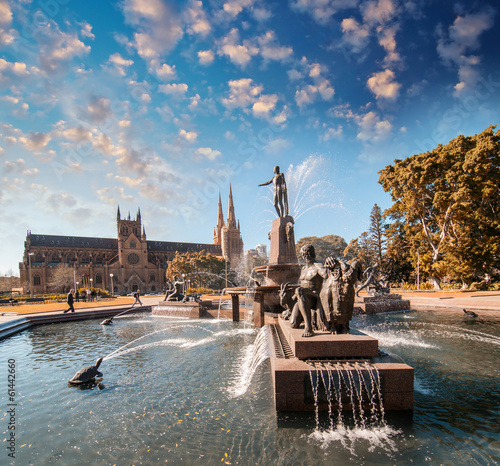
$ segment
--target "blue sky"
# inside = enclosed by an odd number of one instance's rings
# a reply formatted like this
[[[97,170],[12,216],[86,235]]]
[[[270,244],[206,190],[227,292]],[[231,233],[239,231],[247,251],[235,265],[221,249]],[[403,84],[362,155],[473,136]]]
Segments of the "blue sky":
[[[373,204],[388,208],[392,202],[378,183],[378,171],[399,158],[426,151],[461,134],[474,135],[499,120],[500,69],[498,56],[499,16],[495,2],[395,0],[221,0],[189,1],[157,0],[89,1],[63,0],[0,0],[0,221],[1,250],[0,273],[17,272],[26,232],[78,236],[116,237],[116,207],[135,216],[139,206],[149,240],[211,242],[217,218],[217,199],[221,192],[225,217],[230,182],[246,249],[267,241],[267,233],[275,216],[270,189],[256,186],[271,179],[274,165],[279,165],[287,178],[296,238],[337,234],[349,241],[367,230]]]

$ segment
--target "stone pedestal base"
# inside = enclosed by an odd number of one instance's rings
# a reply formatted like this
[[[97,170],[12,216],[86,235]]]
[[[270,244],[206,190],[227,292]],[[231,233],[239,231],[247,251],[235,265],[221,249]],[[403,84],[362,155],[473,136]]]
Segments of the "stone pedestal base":
[[[346,335],[333,335],[326,332],[318,332],[316,336],[305,338],[301,336],[303,329],[292,329],[289,322],[280,318],[278,322],[281,343],[292,350],[294,357],[271,358],[276,411],[322,411],[337,410],[339,405],[329,405],[323,381],[331,381],[341,392],[341,409],[347,411],[359,410],[358,402],[352,396],[353,384],[357,386],[362,378],[365,392],[378,393],[378,390],[371,390],[374,384],[378,384],[384,409],[388,411],[412,410],[414,399],[414,372],[413,368],[389,356],[379,356],[378,340],[360,332]],[[317,406],[316,406],[311,381],[311,374],[319,381]],[[369,409],[368,405],[363,404],[363,409]],[[351,406],[354,399],[355,407]]]
[[[387,312],[403,310],[410,310],[410,301],[406,300],[403,300],[399,294],[387,293],[378,293],[371,296],[370,295],[366,296],[356,297],[354,307],[355,305],[355,314],[365,314],[370,315],[383,312]]]
[[[171,301],[160,301],[160,303],[152,308],[152,315],[162,316],[179,317],[189,318],[196,319],[201,318],[203,313],[203,309],[198,303],[194,302],[186,302],[186,303]]]
[[[300,359],[315,358],[322,358],[326,359],[337,358],[370,358],[378,355],[378,340],[374,338],[359,332],[347,334],[335,335],[329,332],[323,332],[315,331],[315,335],[311,337],[301,337],[304,330],[302,327],[297,329],[291,328],[289,320],[283,320],[280,316],[279,324],[296,358]]]

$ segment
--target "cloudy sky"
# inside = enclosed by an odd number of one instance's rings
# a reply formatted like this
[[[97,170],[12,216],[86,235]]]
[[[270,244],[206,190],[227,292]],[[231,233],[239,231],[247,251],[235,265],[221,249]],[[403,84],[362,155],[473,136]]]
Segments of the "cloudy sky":
[[[78,236],[116,237],[116,208],[134,217],[139,207],[149,240],[212,242],[220,191],[226,216],[230,182],[246,249],[261,243],[268,244],[267,233],[275,216],[270,189],[256,186],[271,179],[276,164],[286,173],[292,213],[296,220],[296,238],[337,234],[349,241],[367,230],[373,204],[388,208],[392,202],[378,183],[378,171],[398,158],[426,151],[461,134],[472,135],[499,121],[500,98],[499,15],[496,1],[365,0],[85,0],[0,0],[0,238],[0,274],[18,270],[26,232]]]

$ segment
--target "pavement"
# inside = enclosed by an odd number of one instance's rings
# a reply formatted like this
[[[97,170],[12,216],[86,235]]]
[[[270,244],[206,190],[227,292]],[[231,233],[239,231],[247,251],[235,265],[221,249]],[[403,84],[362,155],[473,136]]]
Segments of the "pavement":
[[[0,307],[0,340],[8,336],[35,325],[47,324],[88,319],[110,317],[131,308],[136,299],[129,297],[120,298],[90,302],[75,302],[75,313],[63,313],[69,306],[65,303],[38,303],[26,305],[12,306],[4,306]],[[157,303],[163,298],[159,296],[145,296],[140,298],[143,306],[136,305],[133,309],[142,310],[151,310],[151,306],[159,304]]]
[[[398,291],[397,293],[401,294],[402,298],[409,300],[411,309],[418,310],[440,309],[441,310],[460,310],[465,309],[474,311],[487,312],[500,311],[500,291],[468,292],[467,291],[459,292],[424,291],[418,292],[402,292]]]

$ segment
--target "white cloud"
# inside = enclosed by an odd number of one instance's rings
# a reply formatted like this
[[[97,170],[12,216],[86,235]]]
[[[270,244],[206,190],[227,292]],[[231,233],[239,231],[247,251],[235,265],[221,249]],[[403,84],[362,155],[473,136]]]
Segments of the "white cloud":
[[[230,0],[225,2],[223,6],[224,11],[233,17],[235,17],[245,8],[251,7],[254,4],[255,0]]]
[[[195,154],[201,158],[205,158],[210,160],[212,161],[214,160],[221,155],[220,151],[212,149],[208,147],[201,147],[196,150]]]
[[[335,93],[334,88],[330,84],[330,82],[326,79],[322,78],[318,80],[317,79],[317,83],[313,85],[309,84],[304,86],[300,89],[296,91],[295,98],[297,104],[301,109],[305,106],[313,103],[319,95],[323,100],[328,101],[332,99]]]
[[[204,51],[199,51],[197,55],[198,55],[199,63],[203,65],[207,65],[211,64],[214,60],[215,58],[214,54],[211,50],[208,50]]]
[[[15,36],[13,30],[9,30],[12,21],[13,15],[8,0],[0,0],[0,45],[4,45],[9,44],[14,41]]]
[[[371,111],[362,116],[357,116],[356,119],[359,129],[357,136],[358,139],[365,141],[379,141],[388,137],[392,129],[392,124],[387,120],[381,120],[379,116],[375,112]]]
[[[154,59],[150,61],[150,69],[155,73],[157,77],[163,81],[169,81],[173,80],[177,78],[176,69],[175,65],[171,66],[165,63],[160,65],[158,60]]]
[[[237,29],[233,28],[226,37],[223,38],[219,47],[218,52],[219,55],[227,56],[232,63],[243,68],[250,62],[251,58],[259,52],[259,49],[253,45],[248,41],[243,41],[243,43],[239,44],[239,34]]]
[[[323,25],[327,23],[336,12],[345,9],[354,8],[358,5],[358,0],[293,0],[291,3],[291,7],[301,12],[310,14],[318,23]]]
[[[29,132],[27,136],[23,136],[18,139],[28,150],[33,151],[39,151],[45,148],[51,139],[51,135],[46,133],[38,132]]]
[[[222,99],[222,103],[226,108],[231,109],[239,107],[243,108],[252,105],[261,93],[264,88],[260,85],[254,85],[252,79],[248,78],[243,78],[239,80],[231,80],[228,84],[230,88],[229,97]]]
[[[10,174],[17,173],[24,176],[32,176],[36,175],[39,171],[37,168],[29,169],[26,165],[24,159],[20,158],[15,161],[4,161],[4,174]]]
[[[202,1],[196,0],[192,0],[191,5],[186,11],[185,15],[185,19],[188,25],[187,30],[190,35],[199,34],[204,37],[211,31],[211,26],[209,22],[203,9],[203,5]]]
[[[373,0],[367,1],[361,4],[360,8],[363,16],[363,20],[367,23],[376,24],[383,24],[388,22],[392,20],[395,16],[397,12],[397,7],[396,3],[392,0]]]
[[[271,111],[275,109],[278,98],[276,95],[272,94],[273,95],[261,95],[257,101],[253,104],[252,109],[254,116],[259,117],[268,117]]]
[[[182,36],[183,32],[180,19],[174,10],[167,3],[160,0],[125,0],[122,4],[126,20],[130,24],[136,28],[131,44],[142,58],[148,62],[152,59],[161,57],[175,46]]]
[[[181,99],[185,97],[185,94],[188,90],[188,85],[184,83],[176,84],[175,82],[174,84],[170,84],[160,85],[159,88],[160,91],[175,98],[177,98]]]
[[[92,32],[92,27],[89,23],[85,22],[82,25],[80,34],[84,37],[90,38],[91,39],[95,39],[95,35]]]
[[[111,55],[106,63],[105,68],[109,69],[115,72],[121,76],[126,76],[126,69],[134,64],[134,61],[130,59],[126,59],[122,57],[119,53],[114,53],[116,54]]]
[[[323,141],[328,141],[332,139],[337,139],[341,137],[343,133],[343,127],[340,125],[337,126],[337,128],[328,127],[325,123],[323,126],[324,132],[320,138]]]
[[[198,135],[197,132],[193,131],[187,131],[183,129],[182,128],[179,132],[179,136],[189,142],[193,142],[196,141]]]
[[[366,48],[369,42],[370,32],[368,27],[359,23],[353,18],[347,18],[342,21],[341,25],[341,29],[343,34],[343,43],[348,45],[353,52],[358,53],[362,51]]]
[[[111,100],[104,97],[95,96],[91,96],[88,104],[80,109],[80,115],[83,119],[92,123],[97,124],[101,123],[113,115],[111,107]]]
[[[64,64],[71,61],[74,57],[81,57],[88,54],[92,50],[90,46],[84,44],[75,33],[69,33],[61,31],[57,23],[51,20],[42,26],[39,26],[40,30],[40,40],[41,44],[39,58],[40,68],[48,74],[53,74],[59,72]]]
[[[374,74],[368,79],[367,84],[369,88],[375,95],[377,99],[382,98],[390,100],[395,100],[399,96],[399,92],[401,85],[394,81],[395,75],[393,71],[388,69]]]
[[[257,38],[260,46],[260,52],[263,58],[267,60],[284,61],[290,57],[293,52],[293,48],[289,47],[280,46],[277,41],[274,31],[268,31],[267,33]]]
[[[458,67],[458,73],[460,81],[455,85],[455,92],[457,96],[471,89],[476,85],[478,78],[477,66],[480,62],[480,58],[469,53],[476,50],[480,47],[479,38],[481,34],[491,28],[493,24],[494,10],[489,6],[484,8],[482,12],[457,17],[454,22],[448,29],[447,36],[442,29],[438,27],[438,41],[437,50],[439,55],[446,64],[453,64]]]

